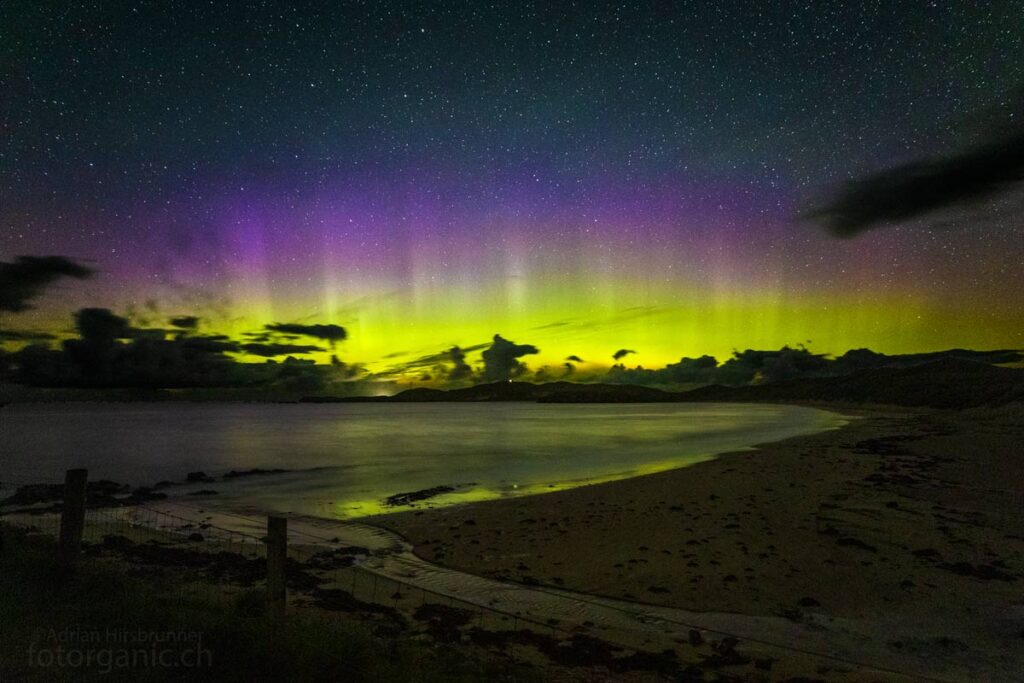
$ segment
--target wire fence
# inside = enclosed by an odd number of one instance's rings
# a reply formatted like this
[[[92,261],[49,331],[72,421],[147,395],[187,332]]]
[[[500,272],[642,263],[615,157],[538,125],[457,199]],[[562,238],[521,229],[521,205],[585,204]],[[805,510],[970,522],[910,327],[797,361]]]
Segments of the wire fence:
[[[217,526],[202,519],[183,516],[141,505],[117,507],[91,507],[86,510],[82,536],[82,556],[100,561],[115,561],[127,568],[147,566],[175,575],[172,598],[176,600],[194,599],[208,605],[247,590],[264,591],[267,583],[267,550],[266,537]],[[379,613],[388,618],[397,601],[394,597],[390,609],[382,606],[388,599],[386,582],[355,567],[333,566],[333,551],[302,544],[291,544],[288,548],[286,571],[292,614],[301,613],[303,606],[321,603],[326,610]],[[17,529],[30,536],[39,536],[54,540],[60,539],[61,517],[59,512],[21,512],[4,514],[0,509],[0,534],[4,527]],[[348,673],[347,680],[380,682],[394,679],[385,667],[350,662],[329,647],[318,650],[333,661],[335,669]],[[131,625],[135,615],[127,613],[113,613],[110,624]],[[416,680],[420,667],[407,665],[402,671],[402,679]],[[414,661],[431,656],[428,649],[411,650]],[[352,594],[350,598],[338,592],[341,586]],[[169,584],[159,583],[162,590]],[[397,610],[392,618],[399,619]]]
[[[427,633],[434,644],[485,648],[517,664],[548,670],[559,642],[579,635],[586,629],[565,627],[529,615],[496,609],[385,575],[360,563],[365,557],[361,549],[342,546],[335,539],[293,529],[288,537],[286,575],[290,611],[294,613],[308,607],[327,612],[356,613],[372,617],[378,624],[392,625],[397,630],[410,624]],[[225,594],[249,589],[264,590],[267,582],[267,537],[211,524],[197,508],[195,515],[184,516],[144,505],[87,507],[82,536],[83,556],[127,561],[128,566],[148,565],[175,573],[185,580],[174,584],[181,597],[192,597],[209,602]],[[0,525],[18,528],[31,535],[60,539],[61,517],[59,511],[35,512],[0,513]],[[266,522],[248,516],[246,526],[257,527]],[[365,671],[351,671],[365,678]]]
[[[656,675],[674,673],[693,663],[707,663],[709,656],[726,666],[750,660],[731,650],[738,640],[759,645],[764,662],[776,659],[772,654],[788,653],[910,679],[929,679],[791,645],[756,640],[675,620],[656,618],[658,628],[647,628],[643,634],[617,632],[614,627],[578,619],[566,623],[529,610],[509,610],[469,600],[379,571],[370,562],[366,549],[347,546],[330,536],[292,528],[288,535],[285,581],[292,613],[307,607],[329,612],[358,613],[397,630],[414,623],[436,643],[481,647],[513,662],[540,668],[583,664]],[[82,538],[85,554],[115,557],[185,573],[191,580],[182,582],[182,590],[202,599],[248,589],[265,589],[267,582],[267,536],[254,531],[267,526],[263,519],[235,515],[247,532],[212,524],[213,515],[194,507],[185,516],[141,504],[86,508]],[[0,522],[35,534],[60,538],[60,512],[51,512],[0,514]],[[630,612],[630,618],[653,620],[648,616]],[[544,587],[529,587],[531,591],[544,591]],[[617,609],[601,602],[601,609]]]

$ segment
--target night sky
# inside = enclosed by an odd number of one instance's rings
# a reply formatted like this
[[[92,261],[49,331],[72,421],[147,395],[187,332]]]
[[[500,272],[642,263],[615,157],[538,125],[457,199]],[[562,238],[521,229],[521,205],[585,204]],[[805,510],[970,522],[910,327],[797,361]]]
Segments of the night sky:
[[[1024,244],[1019,192],[1002,193],[964,211],[875,224],[853,236],[838,236],[807,214],[852,181],[900,164],[956,153],[1019,121],[1024,68],[1024,9],[1020,2],[724,2],[592,3],[108,3],[6,2],[0,10],[0,261],[23,255],[63,254],[98,271],[90,280],[63,280],[5,325],[60,334],[72,331],[72,312],[83,306],[105,306],[144,326],[160,326],[172,315],[198,315],[201,330],[238,336],[270,323],[343,324],[349,335],[333,352],[378,372],[453,346],[477,347],[496,335],[540,348],[529,366],[560,365],[569,354],[607,366],[617,348],[636,350],[625,362],[659,367],[682,356],[805,343],[819,353],[866,347],[887,353],[1024,346]]]

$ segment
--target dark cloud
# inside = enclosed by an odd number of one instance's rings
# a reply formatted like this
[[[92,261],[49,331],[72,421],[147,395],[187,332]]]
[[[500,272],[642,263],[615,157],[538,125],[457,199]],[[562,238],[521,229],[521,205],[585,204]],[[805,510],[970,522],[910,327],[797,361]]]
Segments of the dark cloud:
[[[517,344],[495,334],[492,345],[482,353],[484,364],[482,379],[486,382],[505,381],[522,375],[528,368],[517,359],[525,355],[536,354],[540,351],[535,346],[526,344]]]
[[[273,323],[265,326],[266,330],[277,333],[305,336],[324,340],[333,346],[337,342],[344,341],[347,337],[347,331],[342,326],[334,324],[309,324]]]
[[[177,340],[183,348],[208,353],[224,353],[231,352],[236,353],[240,351],[240,344],[231,340],[225,335],[203,335],[201,336],[191,336],[181,337]]]
[[[448,381],[455,382],[466,380],[472,378],[473,372],[472,368],[465,360],[467,353],[457,346],[453,346],[447,353],[449,359],[453,364],[447,375]]]
[[[571,355],[566,358],[566,361],[569,361],[579,363],[584,363],[583,359],[576,355]]]
[[[273,342],[255,342],[249,336],[238,341],[222,334],[194,335],[187,326],[168,329],[134,327],[128,318],[104,308],[84,308],[73,314],[77,336],[63,341],[57,349],[41,343],[26,346],[15,352],[0,351],[0,382],[38,387],[134,390],[193,389],[226,391],[225,396],[294,398],[328,392],[334,395],[360,395],[394,389],[394,385],[372,379],[360,364],[347,364],[333,354],[328,365],[293,356],[324,350],[321,346]],[[25,341],[43,340],[44,335],[6,331],[3,337]],[[256,355],[267,360],[259,362],[243,361],[234,354]],[[188,320],[198,316],[177,316]],[[289,356],[282,361],[274,360],[280,356]],[[282,335],[274,333],[272,338],[280,339]]]
[[[721,383],[736,384],[771,382],[810,376],[823,376],[828,374],[830,362],[824,354],[816,354],[801,346],[794,348],[785,346],[778,350],[764,351],[750,349],[740,352],[734,352],[733,357],[721,365],[718,370],[716,380]]]
[[[179,388],[222,388],[258,391],[262,395],[300,396],[326,391],[349,395],[395,389],[357,364],[347,364],[332,354],[330,365],[291,357],[324,349],[319,346],[234,340],[224,334],[190,335],[187,330],[142,329],[131,326],[129,319],[102,308],[85,308],[74,315],[78,336],[64,341],[58,349],[33,343],[15,352],[0,352],[0,381],[43,387],[129,388],[148,389]],[[1018,350],[977,351],[960,349],[925,354],[887,355],[860,348],[833,359],[801,347],[784,347],[778,350],[738,350],[721,365],[714,357],[683,358],[660,369],[629,368],[617,363],[605,375],[589,374],[582,381],[600,381],[682,388],[699,384],[747,385],[814,377],[842,376],[865,369],[909,366],[950,358],[995,364],[1024,362],[1024,353]],[[528,376],[520,357],[539,352],[533,345],[517,344],[497,335],[483,353],[484,371],[480,376],[466,363],[466,353],[484,346],[454,347],[406,363],[422,381],[496,381]],[[572,362],[564,362],[561,374],[557,368],[544,367],[532,375],[534,382],[565,378],[581,379]],[[0,340],[45,341],[47,334],[6,330],[0,332]],[[287,354],[285,361],[241,362],[231,354],[247,353],[270,359]]]
[[[531,380],[535,383],[543,383],[551,381],[553,378],[551,372],[547,366],[543,366],[535,371]]]
[[[328,384],[328,375],[321,370],[326,366],[318,366],[311,360],[297,359],[290,356],[281,363],[275,380],[281,388],[290,392],[313,393],[322,391]]]
[[[192,316],[184,315],[170,318],[168,322],[173,327],[181,329],[193,330],[197,328],[200,320],[198,316]]]
[[[604,380],[613,382],[648,385],[670,386],[714,383],[732,385],[744,385],[754,383],[769,382],[808,376],[823,376],[831,373],[831,362],[822,354],[815,354],[802,347],[794,348],[786,346],[777,350],[755,350],[735,351],[730,359],[720,364],[714,357],[705,355],[697,358],[683,358],[660,369],[628,368],[621,364],[612,366]]]
[[[779,381],[801,377],[830,375],[831,363],[823,354],[815,354],[802,347],[794,348],[786,346],[777,350],[754,350],[736,351],[730,359],[720,364],[714,357],[705,355],[697,358],[683,358],[660,369],[627,368],[620,364],[611,367],[605,380],[621,383],[666,386],[672,386],[713,383],[717,384],[738,385]]]
[[[132,338],[136,333],[136,329],[132,327],[127,318],[117,315],[105,308],[85,308],[80,310],[74,315],[76,328],[79,332],[83,340],[99,344],[110,344],[116,340]]]
[[[1006,192],[1024,179],[1024,132],[1018,129],[960,153],[902,165],[850,182],[828,203],[809,212],[807,216],[817,221],[837,237],[848,238],[883,224],[905,222],[949,208],[962,206],[973,207],[982,201]]]
[[[588,377],[587,379],[626,384],[636,384],[669,388],[688,388],[694,385],[715,384],[734,386],[769,383],[806,378],[846,376],[861,370],[889,367],[903,368],[946,359],[964,360],[992,364],[1009,364],[1024,361],[1024,352],[1017,350],[976,351],[963,349],[917,354],[888,355],[865,349],[851,350],[833,359],[823,354],[815,354],[802,346],[794,347],[785,346],[776,350],[755,350],[735,351],[731,358],[720,364],[714,357],[683,358],[660,369],[628,368],[621,364],[613,365],[605,375]]]
[[[120,316],[105,308],[82,308],[74,314],[75,325],[80,338],[63,341],[64,352],[75,367],[80,370],[85,377],[92,378],[107,374],[114,368],[123,349],[122,340],[134,338],[138,332],[125,317]]]
[[[24,341],[31,342],[45,341],[55,339],[54,335],[40,331],[26,330],[0,329],[0,342],[10,341],[19,342]]]
[[[705,355],[697,358],[684,357],[675,363],[671,363],[660,369],[646,369],[642,367],[628,368],[621,364],[612,366],[603,380],[616,383],[653,385],[669,387],[683,385],[712,383],[717,380],[718,361],[713,357]]]
[[[132,338],[137,339],[163,340],[170,334],[180,332],[177,330],[170,330],[159,328],[132,328]]]
[[[467,346],[456,346],[437,352],[417,357],[401,363],[397,363],[378,373],[378,377],[403,377],[413,373],[422,373],[427,372],[436,378],[449,378],[450,372],[455,371],[455,380],[465,380],[472,379],[474,375],[472,368],[468,366],[460,370],[460,363],[456,360],[460,355],[463,364],[467,354],[487,348],[489,344],[484,343]],[[390,354],[385,358],[394,358],[396,354]],[[454,369],[450,364],[456,365]]]
[[[248,363],[235,359],[230,354],[245,353],[268,358],[322,350],[319,346],[235,341],[225,335],[189,335],[187,330],[140,329],[132,326],[127,318],[103,308],[84,308],[74,315],[77,337],[63,341],[59,350],[36,344],[5,355],[0,380],[33,386],[64,387],[161,389],[166,388],[226,388],[284,392],[290,395],[316,392],[352,377],[359,372],[357,366],[347,366],[335,358],[331,365],[318,365],[313,362],[289,357],[283,362]]]
[[[89,277],[93,274],[92,270],[65,257],[57,256],[34,257],[30,256],[19,256],[12,263],[0,262],[0,311],[19,312],[31,309],[30,301],[40,295],[50,284],[63,277],[82,279]]]
[[[239,350],[249,354],[268,358],[285,355],[305,354],[324,350],[320,347],[312,345],[303,345],[280,343],[267,343],[251,342],[239,345]]]
[[[224,350],[235,350],[233,345],[225,339],[194,338],[166,340],[166,330],[134,328],[127,319],[104,308],[84,308],[73,315],[78,337],[65,340],[58,351],[44,346],[31,346],[11,355],[15,382],[38,386],[107,387],[148,387],[222,386],[241,381],[241,372],[238,377],[232,376],[233,361],[222,355]]]
[[[331,354],[331,364],[334,374],[338,379],[346,381],[354,379],[365,373],[364,367],[360,364],[352,364],[344,362],[337,355]]]
[[[628,349],[620,349],[613,354],[613,359],[617,361],[623,358],[628,355],[637,353],[635,350]]]
[[[552,329],[567,326],[573,324],[568,321],[557,321],[551,323],[539,326],[532,328],[534,330],[541,330]]]

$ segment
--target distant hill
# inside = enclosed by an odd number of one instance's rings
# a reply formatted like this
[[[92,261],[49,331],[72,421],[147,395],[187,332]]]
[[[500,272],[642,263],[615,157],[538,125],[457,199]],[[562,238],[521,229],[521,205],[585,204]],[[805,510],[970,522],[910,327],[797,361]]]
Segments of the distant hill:
[[[469,387],[446,390],[423,388],[408,389],[392,396],[362,397],[306,397],[301,402],[320,403],[353,402],[491,402],[512,401],[588,403],[664,402],[678,400],[678,394],[638,385],[600,384],[581,384],[562,381],[538,384],[510,381],[476,385]]]
[[[551,402],[662,402],[675,400],[675,394],[652,388],[634,385],[598,384],[582,384],[561,381],[552,383],[535,384],[524,382],[497,382],[450,390],[425,389],[420,388],[404,391],[390,398],[394,402],[449,401],[526,401]]]
[[[449,390],[418,388],[407,390],[390,397],[308,398],[307,402],[477,402],[526,401],[546,403],[725,402],[809,402],[871,403],[906,406],[957,409],[1024,401],[1024,369],[1000,367],[973,361],[949,358],[904,368],[873,368],[838,377],[807,378],[741,387],[711,385],[685,392],[669,392],[637,385],[581,384],[562,381],[540,384],[521,382],[499,382]]]
[[[905,368],[879,368],[860,371],[844,377],[800,379],[746,387],[707,386],[677,395],[677,401],[746,401],[769,402],[800,401],[826,401],[887,404],[905,406],[960,409],[988,405],[1000,405],[1015,401],[1024,401],[1024,370],[1000,367],[967,360],[946,359]]]

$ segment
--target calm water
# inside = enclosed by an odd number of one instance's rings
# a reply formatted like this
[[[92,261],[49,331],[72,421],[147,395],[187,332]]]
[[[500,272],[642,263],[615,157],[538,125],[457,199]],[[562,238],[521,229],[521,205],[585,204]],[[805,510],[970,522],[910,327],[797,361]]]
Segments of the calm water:
[[[834,414],[802,407],[725,404],[677,405],[643,404],[578,405],[502,404],[375,404],[283,405],[271,404],[86,404],[12,405],[0,410],[0,497],[10,495],[17,484],[59,481],[68,467],[89,467],[91,479],[105,478],[140,486],[163,480],[183,481],[187,472],[202,470],[215,477],[229,470],[288,468],[288,473],[167,489],[168,494],[203,504],[346,517],[379,513],[385,496],[442,485],[458,487],[456,492],[429,501],[437,505],[525,494],[637,475],[697,463],[721,452],[838,426],[843,419]],[[200,488],[217,490],[219,495],[206,499],[186,495]]]

